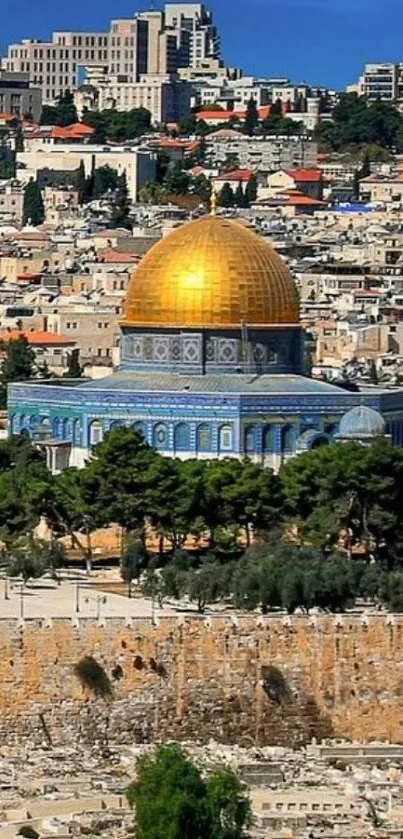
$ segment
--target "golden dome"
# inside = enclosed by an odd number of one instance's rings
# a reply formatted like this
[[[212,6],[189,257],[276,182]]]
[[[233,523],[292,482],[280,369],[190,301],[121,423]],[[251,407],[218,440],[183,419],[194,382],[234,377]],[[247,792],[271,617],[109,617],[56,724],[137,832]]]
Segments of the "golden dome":
[[[123,325],[177,327],[239,327],[242,321],[251,326],[293,324],[299,323],[299,306],[296,288],[291,274],[280,256],[260,237],[240,223],[220,217],[207,216],[183,225],[151,248],[133,275],[128,290]]]

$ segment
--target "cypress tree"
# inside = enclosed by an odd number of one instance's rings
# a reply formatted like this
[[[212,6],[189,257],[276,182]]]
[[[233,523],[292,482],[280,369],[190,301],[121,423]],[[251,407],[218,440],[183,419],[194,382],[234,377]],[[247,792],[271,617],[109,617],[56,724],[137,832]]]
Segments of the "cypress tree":
[[[220,195],[220,205],[227,208],[232,207],[234,203],[234,194],[230,185],[227,181],[223,186]]]
[[[246,187],[246,198],[247,206],[249,206],[255,202],[257,198],[257,182],[256,177],[254,174],[249,180]]]
[[[79,349],[73,349],[71,353],[69,353],[68,358],[68,364],[66,373],[63,375],[67,378],[72,378],[76,379],[82,377],[82,369],[79,362]]]
[[[239,207],[245,207],[245,195],[242,187],[242,183],[240,182],[239,181],[236,191],[235,190],[234,203]]]
[[[255,100],[252,97],[248,102],[247,107],[246,116],[243,128],[243,132],[249,136],[253,136],[258,125],[259,119],[258,111]]]
[[[31,178],[24,191],[23,214],[23,223],[26,224],[29,222],[34,226],[42,224],[45,218],[45,214],[41,191],[37,182]]]
[[[111,217],[114,223],[118,226],[128,226],[128,216],[130,208],[130,202],[126,174],[124,171],[120,177],[119,177],[114,199]]]
[[[84,163],[82,159],[76,173],[76,187],[78,192],[79,198],[79,203],[82,204],[84,203],[86,198],[87,182]]]

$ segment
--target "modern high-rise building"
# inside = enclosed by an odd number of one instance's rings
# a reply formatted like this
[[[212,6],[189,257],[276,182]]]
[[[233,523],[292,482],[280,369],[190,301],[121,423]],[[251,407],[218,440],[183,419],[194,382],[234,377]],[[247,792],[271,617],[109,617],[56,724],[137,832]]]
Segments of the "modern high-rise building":
[[[136,84],[143,75],[172,74],[180,67],[194,66],[208,57],[218,58],[220,53],[218,35],[210,14],[202,4],[180,3],[166,5],[163,11],[151,10],[138,13],[133,18],[112,20],[108,32],[53,32],[51,41],[24,40],[20,43],[10,45],[1,65],[7,72],[26,73],[31,84],[41,89],[43,103],[52,104],[67,91],[75,91],[89,76],[101,79],[110,76],[117,78],[123,84]]]
[[[202,3],[166,3],[165,8],[165,19],[166,27],[178,33],[178,42],[179,50],[178,67],[196,67],[208,58],[220,58],[220,40],[217,29],[214,25],[212,15]]]

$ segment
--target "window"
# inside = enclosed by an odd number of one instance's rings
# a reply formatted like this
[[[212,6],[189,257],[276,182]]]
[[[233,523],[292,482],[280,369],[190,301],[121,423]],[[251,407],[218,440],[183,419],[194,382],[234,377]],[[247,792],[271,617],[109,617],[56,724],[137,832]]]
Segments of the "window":
[[[268,453],[274,451],[274,427],[270,426],[264,429],[263,438],[263,452]]]
[[[219,439],[220,445],[219,444],[220,451],[231,451],[233,444],[233,436],[232,427],[229,425],[221,426]]]
[[[90,424],[89,433],[89,439],[90,445],[95,445],[103,440],[103,430],[101,422],[99,420],[95,420]]]
[[[73,421],[72,434],[73,441],[75,445],[80,445],[81,441],[81,434],[80,421],[77,419]]]
[[[282,449],[283,452],[292,452],[294,448],[295,436],[295,432],[293,426],[284,426],[281,433]]]
[[[176,427],[174,433],[174,445],[175,451],[190,451],[190,427],[187,423],[182,423]]]
[[[244,449],[246,453],[251,453],[255,452],[256,448],[255,437],[255,428],[252,426],[250,426],[245,429],[244,436]]]
[[[210,452],[212,448],[212,436],[211,429],[208,425],[203,425],[198,427],[197,434],[197,450],[200,452]]]
[[[160,423],[155,426],[153,432],[153,445],[158,449],[163,449],[167,448],[168,444],[168,429],[164,424]]]
[[[146,423],[142,422],[135,422],[132,426],[133,430],[134,430],[142,436],[145,441],[147,441],[147,427]]]

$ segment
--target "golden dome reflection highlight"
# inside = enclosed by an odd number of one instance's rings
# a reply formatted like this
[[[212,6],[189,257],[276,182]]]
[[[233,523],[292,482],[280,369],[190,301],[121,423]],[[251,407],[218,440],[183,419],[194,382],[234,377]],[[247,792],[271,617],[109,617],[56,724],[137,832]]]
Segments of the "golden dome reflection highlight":
[[[297,292],[291,273],[279,255],[259,236],[238,222],[215,216],[207,216],[183,225],[151,248],[133,274],[128,290],[123,325],[170,327],[239,327],[242,321],[251,326],[299,324],[299,305]]]

